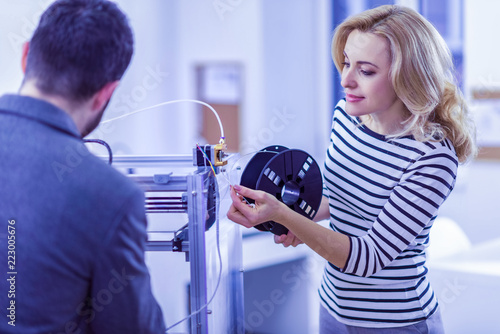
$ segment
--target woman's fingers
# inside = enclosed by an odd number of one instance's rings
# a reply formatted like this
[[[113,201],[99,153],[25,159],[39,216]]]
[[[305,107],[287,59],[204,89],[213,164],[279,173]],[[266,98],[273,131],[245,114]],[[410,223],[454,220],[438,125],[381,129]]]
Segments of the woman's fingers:
[[[235,187],[231,187],[230,195],[232,200],[232,204],[227,214],[228,218],[233,221],[248,228],[252,227],[258,224],[258,211],[255,205],[249,203],[241,194],[237,193]]]
[[[231,213],[228,213],[228,218],[247,227],[255,226],[266,221],[276,221],[282,209],[287,207],[273,196],[263,191],[255,190],[237,185],[231,187],[230,195],[233,207]]]
[[[295,247],[303,243],[300,239],[295,236],[290,230],[285,236],[285,234],[281,235],[276,235],[274,236],[274,240],[276,244],[283,244],[284,247],[288,247],[291,246]]]
[[[244,215],[233,205],[231,205],[228,211],[227,215],[228,219],[229,219],[239,224],[248,228],[249,227],[251,227],[248,221]]]
[[[235,207],[241,211],[252,208],[249,204],[248,200],[243,197],[243,194],[237,192],[237,188],[242,189],[238,186],[232,186],[231,188],[230,195],[233,202],[233,205],[235,205]]]
[[[292,241],[292,246],[295,247],[303,243],[299,238],[295,237],[293,243]]]
[[[283,243],[284,239],[287,236],[285,235],[274,235],[274,240],[276,244],[280,244]]]
[[[231,187],[230,195],[233,202],[226,216],[231,220],[239,224],[248,228],[252,227],[265,221],[272,221],[281,208],[282,203],[273,197],[266,193],[261,191],[256,191],[239,185],[235,185]],[[290,231],[286,234],[280,235],[275,235],[274,238],[275,243],[281,244],[285,247],[291,246],[295,247],[303,242]],[[247,198],[252,200],[254,203],[250,204]]]

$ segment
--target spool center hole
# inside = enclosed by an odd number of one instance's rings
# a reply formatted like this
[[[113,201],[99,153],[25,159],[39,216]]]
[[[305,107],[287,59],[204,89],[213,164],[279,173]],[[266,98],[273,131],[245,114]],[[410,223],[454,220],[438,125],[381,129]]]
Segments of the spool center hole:
[[[292,205],[296,203],[299,198],[300,194],[300,187],[295,181],[291,180],[287,182],[286,182],[281,191],[281,197],[283,202],[288,205]]]

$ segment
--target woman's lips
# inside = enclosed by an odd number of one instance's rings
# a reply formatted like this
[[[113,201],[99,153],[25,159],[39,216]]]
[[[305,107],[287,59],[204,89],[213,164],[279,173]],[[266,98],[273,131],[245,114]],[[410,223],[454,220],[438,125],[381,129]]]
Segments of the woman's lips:
[[[364,99],[364,97],[358,96],[351,94],[346,94],[346,101],[352,103],[358,102]]]

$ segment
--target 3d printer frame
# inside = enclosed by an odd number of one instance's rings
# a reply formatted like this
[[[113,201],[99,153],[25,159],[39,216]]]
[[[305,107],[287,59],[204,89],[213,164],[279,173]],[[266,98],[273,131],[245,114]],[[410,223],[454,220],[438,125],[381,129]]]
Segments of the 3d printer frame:
[[[184,252],[190,264],[190,295],[191,333],[202,334],[208,333],[207,294],[207,267],[205,255],[205,234],[207,223],[207,207],[214,190],[208,188],[216,181],[211,168],[207,167],[199,167],[193,172],[185,175],[157,174],[148,176],[128,175],[128,177],[134,181],[144,190],[146,199],[145,207],[147,213],[187,213],[189,222],[182,231],[171,240],[156,241],[152,240],[147,240],[147,251],[161,251]],[[140,167],[150,167],[156,165],[163,165],[184,164],[193,166],[193,155],[178,156],[115,156],[113,163],[115,167],[128,169]],[[168,192],[182,193],[182,196],[159,196],[155,194]]]

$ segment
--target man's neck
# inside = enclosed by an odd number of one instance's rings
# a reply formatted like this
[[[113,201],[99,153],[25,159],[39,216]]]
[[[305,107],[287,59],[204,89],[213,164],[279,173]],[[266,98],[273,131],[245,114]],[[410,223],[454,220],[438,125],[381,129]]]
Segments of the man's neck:
[[[24,82],[19,91],[19,95],[23,96],[27,96],[42,100],[51,104],[66,112],[74,121],[80,133],[81,133],[85,126],[85,120],[84,118],[85,114],[86,104],[77,105],[61,97],[53,95],[47,95],[40,91],[32,81]]]

